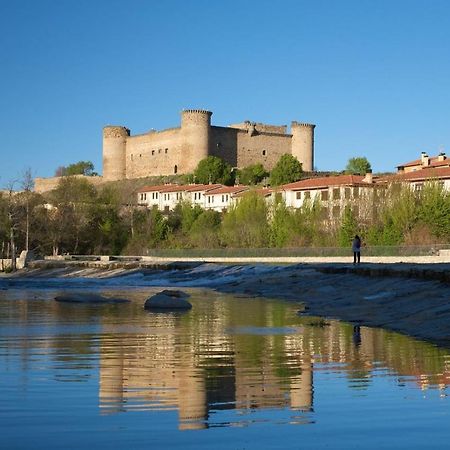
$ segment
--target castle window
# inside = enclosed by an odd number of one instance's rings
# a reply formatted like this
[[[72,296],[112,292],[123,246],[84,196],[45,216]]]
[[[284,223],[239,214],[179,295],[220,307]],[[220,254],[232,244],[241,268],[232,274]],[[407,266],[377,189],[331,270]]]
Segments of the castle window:
[[[155,154],[155,150],[152,150],[151,154],[154,155]]]
[[[130,157],[131,159],[132,161],[133,159],[133,155],[132,153]]]
[[[168,148],[165,148],[165,154],[169,153],[168,152]]]
[[[139,154],[140,159],[142,156],[142,154]]]
[[[158,153],[160,154],[161,153],[161,149],[158,149]]]
[[[174,167],[174,174],[177,174],[178,168],[176,164]]]
[[[263,156],[266,156],[266,150],[263,150],[262,153]]]

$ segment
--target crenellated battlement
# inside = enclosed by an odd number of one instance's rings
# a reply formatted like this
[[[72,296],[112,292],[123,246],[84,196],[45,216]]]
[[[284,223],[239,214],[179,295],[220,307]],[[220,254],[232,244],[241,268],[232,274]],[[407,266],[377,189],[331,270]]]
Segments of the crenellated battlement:
[[[300,127],[311,128],[313,129],[317,126],[314,124],[303,122],[292,121],[291,125],[291,129],[293,127]]]
[[[105,181],[150,176],[192,173],[200,161],[209,156],[217,156],[223,159],[233,167],[242,168],[259,162],[268,170],[272,169],[283,154],[291,154],[297,157],[307,172],[313,170],[314,134],[315,124],[293,121],[291,125],[291,134],[287,133],[288,125],[273,125],[259,122],[247,121],[223,127],[211,126],[212,111],[200,108],[182,109],[180,127],[157,130],[152,129],[142,134],[130,135],[130,130],[124,126],[108,125],[103,128],[103,173]]]
[[[115,138],[126,137],[130,136],[130,130],[127,128],[123,126],[114,126],[108,125],[103,128],[103,137],[106,138]]]
[[[206,114],[210,116],[213,114],[211,111],[202,109],[186,109],[182,110],[182,113],[189,113],[202,114]]]

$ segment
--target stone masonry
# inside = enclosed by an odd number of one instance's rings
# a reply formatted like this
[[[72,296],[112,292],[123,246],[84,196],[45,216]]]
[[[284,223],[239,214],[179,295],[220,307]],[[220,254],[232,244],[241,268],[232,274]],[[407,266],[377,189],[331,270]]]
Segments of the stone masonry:
[[[199,161],[210,155],[217,156],[223,159],[233,167],[240,168],[260,162],[267,170],[271,170],[282,154],[292,154],[302,163],[304,171],[312,171],[314,162],[314,124],[292,122],[290,132],[287,134],[287,126],[277,126],[247,121],[225,127],[211,125],[212,111],[189,109],[181,112],[181,126],[160,131],[152,130],[144,134],[131,136],[128,128],[121,126],[106,126],[103,130],[103,177],[104,181],[138,178],[147,176],[192,173]]]

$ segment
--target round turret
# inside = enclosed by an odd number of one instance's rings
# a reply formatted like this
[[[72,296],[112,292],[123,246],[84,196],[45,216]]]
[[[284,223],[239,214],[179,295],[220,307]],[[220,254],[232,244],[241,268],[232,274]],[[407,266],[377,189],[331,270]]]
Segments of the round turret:
[[[122,126],[107,126],[103,128],[103,178],[108,181],[126,179],[126,141],[130,134],[130,131],[126,128]]]
[[[182,110],[181,117],[181,125],[183,144],[182,172],[186,173],[193,171],[196,167],[199,161],[209,156],[211,128],[211,120],[212,112],[206,110],[196,109]]]
[[[292,155],[296,157],[302,165],[303,171],[314,171],[314,131],[315,125],[307,123],[300,123],[295,121],[291,123],[292,145]]]

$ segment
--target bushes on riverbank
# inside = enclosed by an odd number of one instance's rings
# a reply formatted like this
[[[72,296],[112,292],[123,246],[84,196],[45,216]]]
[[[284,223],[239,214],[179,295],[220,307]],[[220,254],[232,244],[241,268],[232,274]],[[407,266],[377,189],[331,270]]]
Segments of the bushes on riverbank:
[[[28,229],[29,247],[41,254],[146,254],[156,248],[222,248],[347,247],[355,233],[360,234],[367,245],[417,245],[450,242],[450,195],[437,183],[426,183],[421,191],[412,191],[408,186],[394,185],[376,191],[371,199],[361,199],[359,205],[347,205],[340,217],[330,218],[320,202],[306,201],[301,209],[289,209],[279,197],[271,205],[253,191],[245,195],[235,207],[224,213],[203,209],[185,202],[178,205],[175,210],[167,214],[123,202],[123,194],[110,186],[98,190],[84,180],[62,178],[60,185],[45,197],[31,192],[13,195],[3,194],[0,198],[0,246],[3,257],[9,257],[12,234],[17,250],[25,249]],[[358,213],[362,208],[369,212],[362,221]]]

